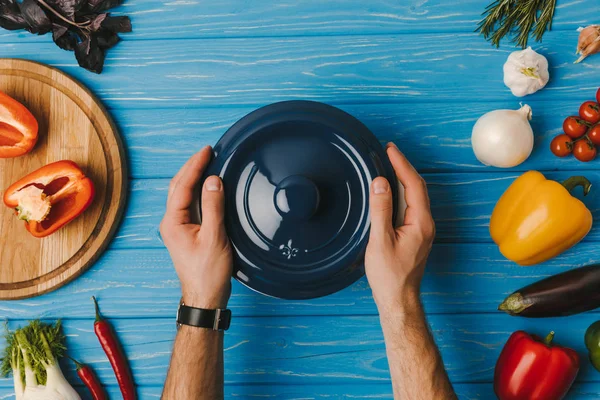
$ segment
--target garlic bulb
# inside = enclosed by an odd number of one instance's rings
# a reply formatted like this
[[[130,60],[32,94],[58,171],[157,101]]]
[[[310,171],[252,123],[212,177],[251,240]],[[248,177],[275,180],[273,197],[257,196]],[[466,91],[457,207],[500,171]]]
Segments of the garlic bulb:
[[[497,110],[489,112],[480,117],[473,128],[472,135],[472,146],[477,159],[485,165],[506,168],[517,166],[526,160],[532,152],[534,141],[533,131],[529,122],[532,116],[532,110],[528,105],[524,105],[518,110]]]
[[[536,92],[544,87],[549,80],[548,63],[545,57],[528,47],[527,49],[520,51],[516,51],[510,54],[504,66],[504,83],[516,97],[522,97]]]

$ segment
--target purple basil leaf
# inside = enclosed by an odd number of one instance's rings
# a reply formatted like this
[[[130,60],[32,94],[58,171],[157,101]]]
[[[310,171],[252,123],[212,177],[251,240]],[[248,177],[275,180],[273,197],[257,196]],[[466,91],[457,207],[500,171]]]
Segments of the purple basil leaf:
[[[117,33],[106,30],[101,30],[96,34],[98,45],[100,48],[105,50],[110,48],[116,45],[120,40],[120,39]]]
[[[71,20],[74,20],[75,14],[80,10],[84,3],[84,0],[47,0],[45,1],[64,16]]]
[[[53,39],[57,46],[64,50],[68,50],[72,51],[77,43],[77,39],[76,35],[65,26],[55,23],[53,25],[52,33]]]
[[[44,11],[36,1],[37,0],[24,0],[20,5],[20,9],[23,17],[28,24],[30,32],[36,34],[42,35],[48,32],[52,29],[52,23]]]
[[[0,27],[11,30],[25,29],[32,33],[41,35],[52,31],[53,40],[58,47],[67,50],[73,50],[80,66],[96,73],[102,73],[106,55],[106,50],[116,45],[120,40],[118,33],[132,31],[131,20],[125,16],[110,17],[104,11],[122,4],[122,0],[0,0]],[[76,21],[80,26],[74,26]]]
[[[102,12],[118,6],[124,1],[122,0],[88,0],[88,3],[89,9],[95,12]]]
[[[29,27],[22,15],[19,7],[17,3],[13,0],[0,0],[0,27],[10,30],[14,30],[25,29]]]
[[[53,39],[57,39],[61,37],[67,33],[69,28],[61,24],[55,23],[53,23],[52,32],[53,30]]]
[[[104,14],[99,14],[92,19],[90,25],[88,26],[91,31],[98,31],[100,28],[104,20],[106,19],[107,15],[106,13],[102,13]]]
[[[102,27],[113,32],[118,33],[124,33],[132,31],[132,26],[129,17],[125,16],[119,16],[115,17],[109,16],[102,22]]]
[[[97,41],[94,37],[86,37],[83,41],[77,43],[74,50],[77,61],[80,66],[92,72],[100,74],[102,72],[105,56],[105,51],[99,48]]]
[[[87,3],[87,8],[92,9],[94,9],[99,6],[100,2],[101,4],[103,0],[88,0]]]
[[[84,54],[89,54],[92,46],[93,41],[95,46],[95,44],[96,39],[94,37],[88,36],[82,42],[84,46],[83,45],[82,50],[86,53]]]

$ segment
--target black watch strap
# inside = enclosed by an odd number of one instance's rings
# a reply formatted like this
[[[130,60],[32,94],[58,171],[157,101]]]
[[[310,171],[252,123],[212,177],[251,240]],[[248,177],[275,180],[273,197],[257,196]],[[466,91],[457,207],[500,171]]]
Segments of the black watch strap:
[[[210,329],[217,331],[224,331],[229,329],[231,320],[231,311],[228,309],[206,309],[190,307],[182,303],[179,307],[177,315],[177,321],[178,325],[185,325]]]

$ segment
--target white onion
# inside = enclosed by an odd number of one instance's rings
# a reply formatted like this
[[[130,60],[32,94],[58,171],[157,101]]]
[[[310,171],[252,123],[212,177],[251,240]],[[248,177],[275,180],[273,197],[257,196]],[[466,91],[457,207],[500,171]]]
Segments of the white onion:
[[[473,128],[472,135],[472,146],[477,159],[484,164],[497,167],[506,168],[517,166],[526,160],[532,152],[534,141],[533,131],[529,122],[532,116],[532,110],[528,105],[524,105],[518,110],[497,110],[489,112],[480,117]]]

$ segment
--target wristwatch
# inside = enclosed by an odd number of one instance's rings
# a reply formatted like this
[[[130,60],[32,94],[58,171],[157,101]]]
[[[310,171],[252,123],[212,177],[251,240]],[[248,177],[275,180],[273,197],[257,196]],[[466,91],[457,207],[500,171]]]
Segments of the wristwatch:
[[[231,318],[231,311],[228,309],[206,309],[187,306],[181,301],[177,311],[177,325],[178,329],[182,325],[186,325],[196,327],[210,329],[216,331],[224,331],[229,330]]]

